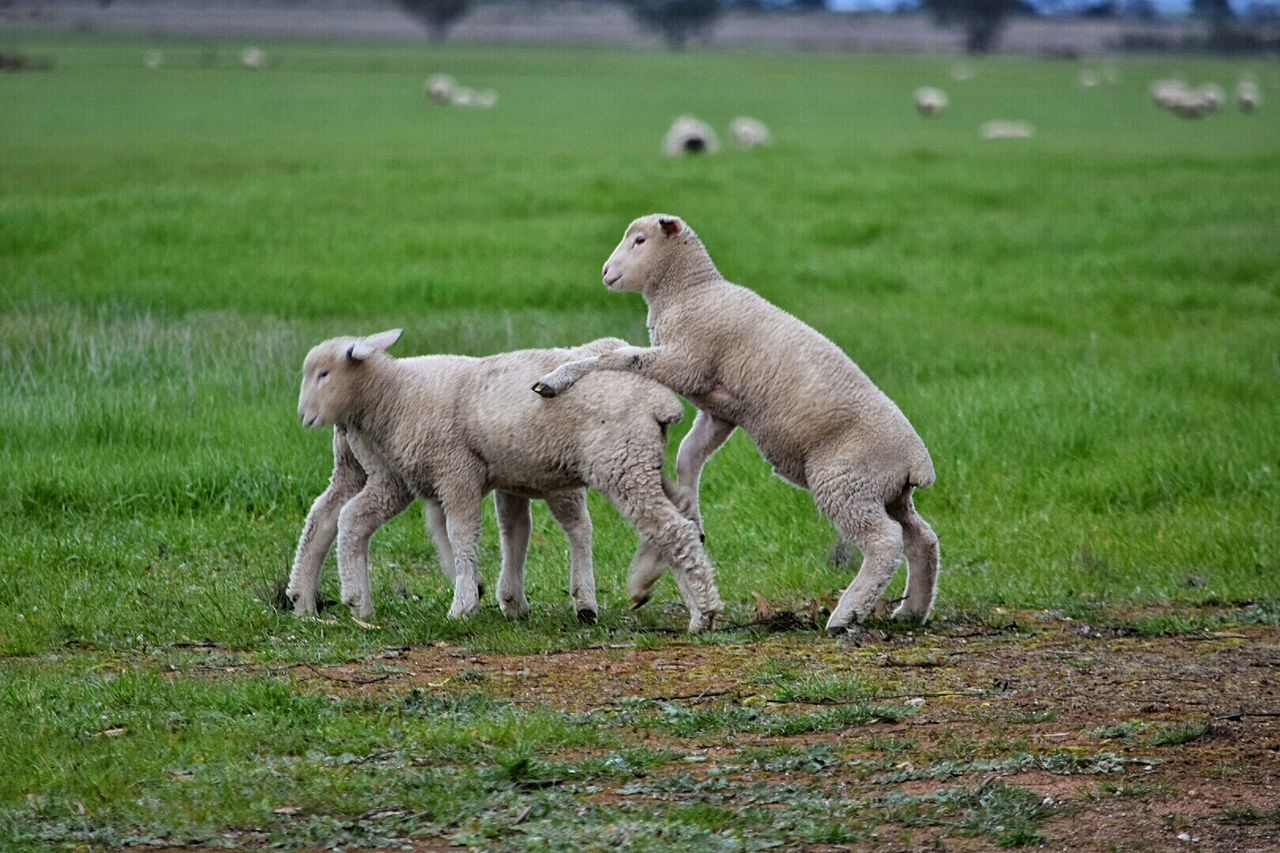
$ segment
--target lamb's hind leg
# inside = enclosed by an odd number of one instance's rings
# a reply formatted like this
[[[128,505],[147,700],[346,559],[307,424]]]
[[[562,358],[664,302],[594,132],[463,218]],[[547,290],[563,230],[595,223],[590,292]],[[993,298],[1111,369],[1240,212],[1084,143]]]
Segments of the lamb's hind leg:
[[[528,498],[501,491],[494,492],[502,551],[502,565],[498,588],[498,601],[503,614],[510,618],[525,618],[529,612],[529,604],[524,591],[524,568],[531,531],[530,502]]]
[[[931,614],[936,595],[936,587],[940,560],[938,538],[928,523],[916,513],[909,486],[902,499],[888,507],[889,514],[902,526],[905,553],[908,561],[908,575],[905,598],[893,613],[893,619],[927,621]]]
[[[594,624],[599,616],[593,567],[592,545],[593,529],[587,505],[586,490],[580,489],[549,496],[546,501],[550,511],[564,530],[570,546],[571,571],[570,576],[570,593],[573,599],[578,620],[587,624]]]
[[[680,512],[703,528],[700,514],[699,491],[700,473],[706,462],[724,443],[735,428],[735,424],[720,420],[700,410],[690,431],[680,445],[677,460],[677,481],[674,485],[664,480],[664,487]],[[653,587],[665,572],[665,566],[656,547],[646,542],[641,544],[628,575],[628,592],[633,608],[640,607],[650,599]],[[677,573],[677,582],[683,577]],[[705,531],[702,537],[705,542]]]
[[[841,535],[857,544],[865,557],[853,581],[841,596],[825,627],[829,633],[836,633],[867,617],[891,581],[902,559],[904,550],[902,527],[891,518],[883,505],[838,487],[838,483],[846,478],[836,478],[836,488],[831,483],[814,486],[814,497],[823,513],[835,524]]]
[[[700,532],[696,523],[682,516],[663,490],[660,467],[661,458],[628,465],[624,460],[615,478],[596,486],[611,498],[621,514],[632,524],[642,538],[657,549],[660,561],[670,564],[675,571],[690,614],[689,630],[695,633],[712,627],[714,620],[723,610],[714,579],[714,571],[702,545]]]

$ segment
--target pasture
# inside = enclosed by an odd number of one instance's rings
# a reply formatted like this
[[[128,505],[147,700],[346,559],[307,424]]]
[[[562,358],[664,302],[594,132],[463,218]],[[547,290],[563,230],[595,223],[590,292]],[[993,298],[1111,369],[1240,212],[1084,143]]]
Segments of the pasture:
[[[4,49],[52,59],[50,71],[0,74],[0,846],[312,846],[702,849],[1055,845],[1175,846],[1181,834],[1208,849],[1278,844],[1280,599],[1280,66],[1262,61],[1114,60],[1120,81],[1083,90],[1075,63],[1006,58],[983,60],[966,83],[950,79],[950,57],[271,43],[264,71],[243,70],[237,42],[0,35]],[[671,579],[643,610],[626,609],[625,573],[636,539],[605,501],[592,498],[601,622],[578,625],[568,599],[565,538],[539,505],[527,571],[532,617],[509,624],[492,601],[499,556],[490,503],[481,559],[489,596],[474,621],[445,620],[450,595],[415,507],[380,532],[372,552],[377,627],[361,628],[336,606],[305,622],[276,606],[304,515],[330,473],[329,434],[303,430],[294,414],[302,355],[324,337],[404,327],[396,353],[483,353],[616,336],[645,341],[643,301],[604,291],[598,270],[632,217],[661,209],[687,218],[729,279],[754,288],[838,342],[905,411],[932,451],[939,482],[916,501],[941,538],[943,567],[936,620],[921,629],[874,619],[858,638],[835,642],[815,627],[851,573],[826,561],[834,535],[806,495],[773,477],[745,435],[734,435],[702,477],[707,544],[729,612],[725,629],[690,639]],[[668,161],[658,153],[662,132],[684,111],[724,128],[739,113],[764,119],[777,141],[770,149]],[[1231,86],[1245,72],[1262,84],[1263,109],[1184,121],[1151,106],[1149,81],[1172,75]],[[437,70],[500,94],[495,110],[441,108],[422,99],[423,80]],[[1033,139],[983,141],[977,127],[989,118],[1031,121]],[[918,85],[946,88],[952,106],[932,122],[911,109]],[[160,70],[142,64],[152,47],[165,50]],[[338,598],[332,563],[322,590]]]

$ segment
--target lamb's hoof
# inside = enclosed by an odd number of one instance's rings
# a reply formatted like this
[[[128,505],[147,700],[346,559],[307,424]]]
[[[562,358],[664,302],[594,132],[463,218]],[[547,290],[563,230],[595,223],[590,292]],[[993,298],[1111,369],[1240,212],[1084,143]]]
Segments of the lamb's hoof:
[[[596,611],[588,608],[579,608],[576,612],[577,619],[581,624],[592,625],[596,624],[598,618]]]
[[[532,390],[536,393],[545,398],[554,398],[558,392],[550,386],[542,382],[537,382],[532,386]]]
[[[530,607],[527,599],[518,599],[499,600],[500,608],[505,617],[512,619],[522,619],[527,618],[530,612]]]
[[[896,608],[893,612],[891,618],[895,621],[916,624],[922,624],[928,619],[928,614],[923,615],[917,614],[914,610],[908,609],[905,603]]]
[[[826,634],[831,637],[838,637],[847,633],[849,626],[845,625],[836,625],[828,624],[825,629]]]
[[[634,610],[638,609],[647,603],[651,599],[651,594],[647,593],[640,596],[631,598],[630,609]]]

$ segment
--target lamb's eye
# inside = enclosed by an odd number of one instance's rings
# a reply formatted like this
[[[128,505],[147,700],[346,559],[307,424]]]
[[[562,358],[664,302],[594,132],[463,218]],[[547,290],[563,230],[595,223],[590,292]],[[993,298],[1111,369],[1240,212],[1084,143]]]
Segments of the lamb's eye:
[[[320,370],[317,375],[317,379],[322,379],[326,378],[329,374],[329,370]]]
[[[644,235],[639,235],[635,237],[634,245],[639,245],[644,243],[646,239]]]

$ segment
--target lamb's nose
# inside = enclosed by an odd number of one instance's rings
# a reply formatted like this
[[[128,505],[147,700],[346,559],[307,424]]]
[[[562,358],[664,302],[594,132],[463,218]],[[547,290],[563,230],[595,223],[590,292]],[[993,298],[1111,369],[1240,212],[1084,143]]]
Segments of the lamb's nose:
[[[609,274],[609,266],[606,262],[602,270],[602,277],[607,279]]]

